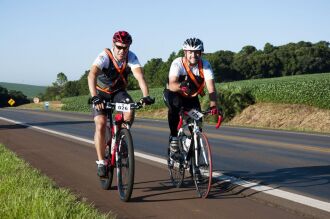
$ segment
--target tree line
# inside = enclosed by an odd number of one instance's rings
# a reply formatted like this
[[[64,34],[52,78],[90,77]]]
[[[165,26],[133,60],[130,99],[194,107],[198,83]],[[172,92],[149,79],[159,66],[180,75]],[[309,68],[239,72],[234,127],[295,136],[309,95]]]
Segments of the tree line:
[[[275,46],[269,43],[265,44],[263,49],[259,50],[255,47],[250,45],[245,46],[238,52],[220,50],[213,53],[208,53],[204,54],[204,58],[210,62],[215,75],[215,79],[216,83],[250,79],[278,77],[292,75],[320,73],[330,72],[330,43],[326,41],[320,41],[316,43],[301,41],[297,43],[291,43],[280,46]],[[89,70],[83,74],[79,80],[73,81],[68,81],[64,73],[59,73],[56,80],[53,85],[47,88],[45,94],[40,98],[50,100],[60,99],[64,97],[69,97],[89,94],[87,80]],[[143,66],[146,80],[150,88],[165,86],[167,79],[171,63],[175,58],[183,56],[183,51],[179,49],[178,53],[172,52],[166,62],[159,58],[154,58],[150,60]],[[133,77],[129,77],[129,89],[138,89],[137,81]]]
[[[7,89],[1,86],[0,87],[0,108],[4,107],[8,107],[11,106],[8,102],[12,98],[15,102],[12,106],[16,106],[28,103],[30,102],[26,95],[24,95],[21,91],[11,90],[8,91]]]

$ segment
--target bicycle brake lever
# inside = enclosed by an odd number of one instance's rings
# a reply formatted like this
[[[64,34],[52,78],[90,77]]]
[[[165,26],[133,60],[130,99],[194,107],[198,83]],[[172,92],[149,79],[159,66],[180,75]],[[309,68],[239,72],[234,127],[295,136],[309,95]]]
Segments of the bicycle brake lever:
[[[142,108],[143,106],[143,104],[139,102],[137,102],[136,105],[138,109]]]
[[[218,115],[218,123],[217,121],[216,129],[218,129],[221,125],[222,119],[224,118],[220,115]]]

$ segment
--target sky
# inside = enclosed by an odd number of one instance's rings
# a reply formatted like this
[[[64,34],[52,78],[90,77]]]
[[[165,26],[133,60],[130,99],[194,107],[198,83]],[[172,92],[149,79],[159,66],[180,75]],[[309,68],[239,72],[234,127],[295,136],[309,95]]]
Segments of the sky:
[[[57,74],[62,72],[71,80],[78,80],[91,65],[100,52],[105,48],[111,47],[113,33],[119,30],[126,30],[133,36],[133,43],[130,48],[138,57],[142,65],[153,58],[162,58],[165,62],[172,52],[178,52],[186,38],[197,37],[203,41],[206,53],[222,50],[229,50],[238,53],[245,45],[251,45],[261,50],[267,42],[277,46],[284,45],[291,42],[307,41],[314,43],[321,41],[330,41],[330,1],[326,0],[234,0],[230,1],[220,0],[168,0],[164,1],[148,0],[123,0],[119,1],[105,0],[94,1],[86,0],[58,0],[54,1],[34,0],[0,0],[0,82],[6,82],[45,86],[50,86],[56,79]]]

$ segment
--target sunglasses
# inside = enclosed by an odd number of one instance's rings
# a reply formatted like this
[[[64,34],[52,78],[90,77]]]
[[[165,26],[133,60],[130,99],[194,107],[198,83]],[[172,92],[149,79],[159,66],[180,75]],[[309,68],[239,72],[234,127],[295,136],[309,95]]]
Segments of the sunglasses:
[[[126,51],[129,47],[130,46],[120,46],[116,44],[114,44],[115,46],[118,50],[122,50]]]

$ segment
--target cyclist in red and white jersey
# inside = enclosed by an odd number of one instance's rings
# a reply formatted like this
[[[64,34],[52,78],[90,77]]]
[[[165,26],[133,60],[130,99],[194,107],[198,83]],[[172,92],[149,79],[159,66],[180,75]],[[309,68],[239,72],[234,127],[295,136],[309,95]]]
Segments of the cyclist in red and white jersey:
[[[128,75],[132,72],[138,83],[143,95],[141,102],[148,105],[154,101],[149,95],[148,87],[145,80],[142,68],[137,57],[129,48],[132,42],[132,37],[127,31],[119,31],[114,34],[113,39],[112,48],[107,48],[99,54],[93,63],[88,76],[88,84],[90,93],[92,97],[94,121],[95,123],[95,131],[94,140],[98,159],[96,162],[98,167],[97,172],[99,176],[105,176],[106,172],[106,169],[104,161],[105,143],[105,135],[107,120],[107,118],[103,102],[105,100],[113,102],[122,102],[129,103],[134,102],[126,90],[128,80]],[[124,113],[124,120],[132,124],[134,117],[134,112]]]
[[[203,42],[197,38],[188,38],[183,44],[184,57],[175,58],[171,65],[169,75],[169,82],[167,87],[164,91],[164,101],[168,108],[168,120],[170,131],[170,149],[173,154],[178,150],[177,127],[179,120],[179,112],[181,107],[192,108],[199,110],[201,109],[200,103],[198,97],[198,95],[204,96],[204,90],[205,84],[209,94],[210,106],[211,114],[218,114],[216,87],[215,89],[214,75],[210,63],[201,57],[204,50]]]

